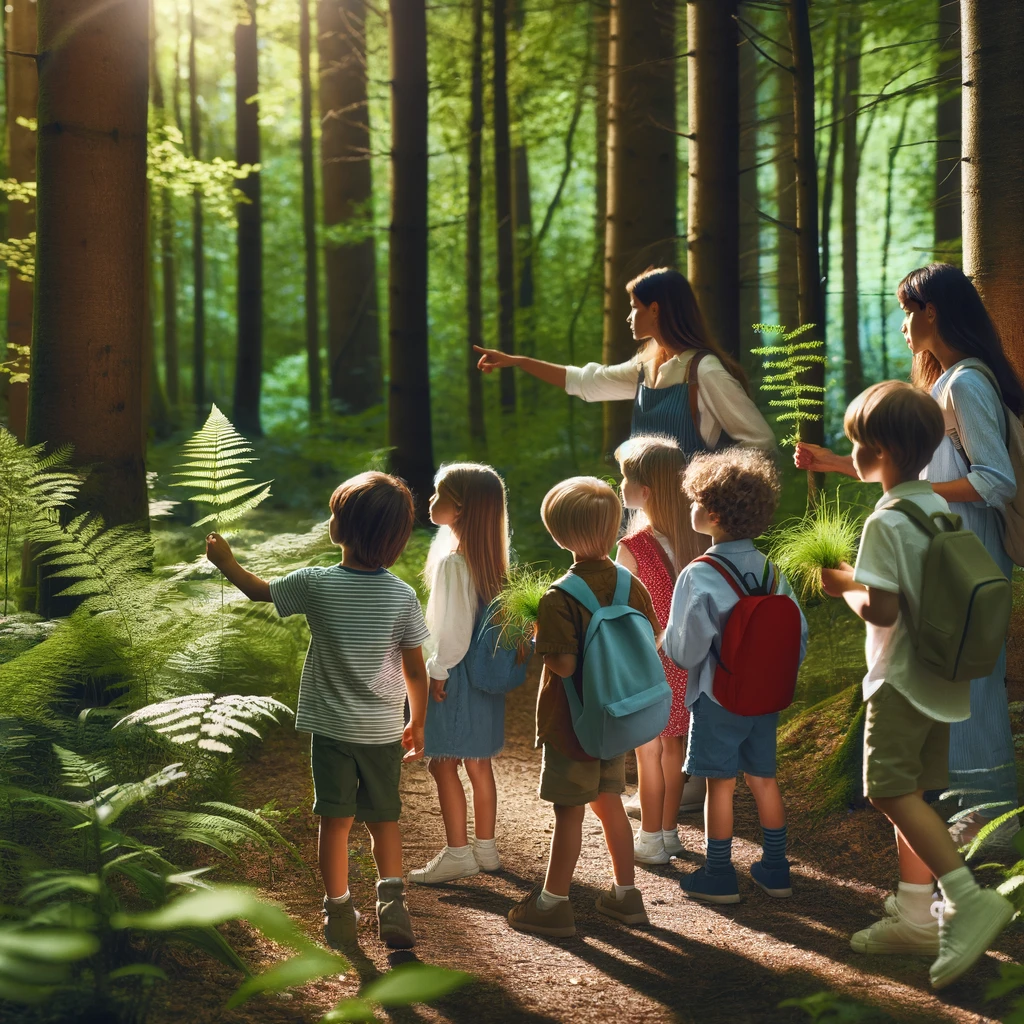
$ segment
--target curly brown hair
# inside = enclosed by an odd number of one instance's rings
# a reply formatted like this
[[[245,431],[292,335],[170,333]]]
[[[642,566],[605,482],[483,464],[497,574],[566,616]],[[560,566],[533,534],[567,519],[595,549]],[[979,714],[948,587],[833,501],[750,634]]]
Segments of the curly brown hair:
[[[693,458],[683,475],[682,489],[691,502],[718,516],[721,529],[732,539],[752,539],[762,534],[769,526],[778,503],[781,487],[778,471],[772,458],[761,450],[752,448],[731,448],[724,451],[698,455]]]

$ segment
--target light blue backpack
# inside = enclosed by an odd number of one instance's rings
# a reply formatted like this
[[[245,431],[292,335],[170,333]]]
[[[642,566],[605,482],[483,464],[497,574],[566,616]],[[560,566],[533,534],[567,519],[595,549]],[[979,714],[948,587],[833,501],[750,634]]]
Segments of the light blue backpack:
[[[594,758],[611,759],[648,742],[660,734],[667,725],[672,701],[672,694],[656,647],[653,629],[646,615],[628,604],[632,580],[631,572],[617,565],[618,578],[612,604],[601,607],[590,587],[579,576],[569,573],[553,584],[572,597],[592,614],[583,649],[583,701],[579,699],[572,678],[563,680],[575,733],[584,751]]]

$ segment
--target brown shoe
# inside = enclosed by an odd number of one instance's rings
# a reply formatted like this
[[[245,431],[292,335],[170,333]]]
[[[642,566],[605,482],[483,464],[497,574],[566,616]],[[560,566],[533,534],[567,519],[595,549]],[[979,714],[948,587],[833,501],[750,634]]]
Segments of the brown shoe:
[[[643,901],[642,895],[639,889],[633,888],[626,891],[621,899],[616,899],[614,887],[596,897],[596,909],[601,913],[628,925],[649,924],[650,922]]]
[[[563,938],[574,936],[576,932],[572,906],[569,900],[560,901],[557,906],[547,910],[540,910],[536,903],[541,891],[541,887],[537,887],[524,899],[513,905],[507,915],[509,924],[514,930],[551,937]]]
[[[377,882],[376,890],[377,894],[376,910],[378,921],[378,931],[380,940],[391,949],[409,949],[415,945],[415,936],[412,928],[411,919],[405,901],[405,884],[403,880],[388,880],[382,879]]]
[[[357,944],[357,925],[361,915],[355,908],[352,897],[342,903],[332,903],[325,895],[323,907],[323,926],[325,942],[332,948],[337,949],[351,948]]]

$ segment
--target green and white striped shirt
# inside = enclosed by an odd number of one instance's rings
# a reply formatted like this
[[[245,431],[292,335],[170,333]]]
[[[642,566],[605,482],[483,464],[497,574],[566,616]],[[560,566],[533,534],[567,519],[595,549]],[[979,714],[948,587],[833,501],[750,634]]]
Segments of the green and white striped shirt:
[[[386,744],[400,739],[404,728],[404,705],[406,693],[400,651],[418,647],[430,636],[414,589],[385,569],[362,571],[337,565],[329,567],[306,567],[269,582],[271,597],[279,615],[305,614],[312,635],[302,671],[295,728],[345,742],[365,744]]]

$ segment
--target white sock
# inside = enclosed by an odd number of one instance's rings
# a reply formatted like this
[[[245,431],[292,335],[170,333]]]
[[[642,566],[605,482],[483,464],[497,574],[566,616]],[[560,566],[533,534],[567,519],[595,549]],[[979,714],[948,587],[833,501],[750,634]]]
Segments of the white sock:
[[[663,838],[667,841],[671,839],[678,839],[678,828],[671,829],[666,829],[662,831]]]
[[[342,895],[335,897],[327,897],[329,903],[336,904],[341,904],[347,902],[350,898],[350,891],[347,889]]]
[[[957,903],[969,898],[981,890],[968,867],[963,866],[940,877],[938,881],[940,889],[948,904],[954,907]]]
[[[568,901],[569,897],[552,894],[543,888],[537,899],[537,905],[539,910],[544,911],[550,910],[557,906],[561,902]]]
[[[614,895],[616,900],[620,900],[624,898],[625,894],[629,891],[636,889],[636,885],[620,885],[617,883],[613,882]]]
[[[917,884],[900,881],[897,890],[897,903],[901,912],[911,923],[921,925],[929,925],[935,920],[931,913],[931,906],[935,899],[933,883]]]
[[[662,834],[661,830],[654,832],[648,832],[641,829],[638,834],[638,841],[642,843],[650,844],[658,841],[662,841]]]
[[[459,847],[453,847],[449,845],[445,848],[447,852],[458,859],[468,859],[472,858],[472,849],[470,845],[467,845]]]
[[[485,851],[491,851],[496,849],[496,839],[494,838],[484,840],[474,837],[475,845],[479,848]]]

